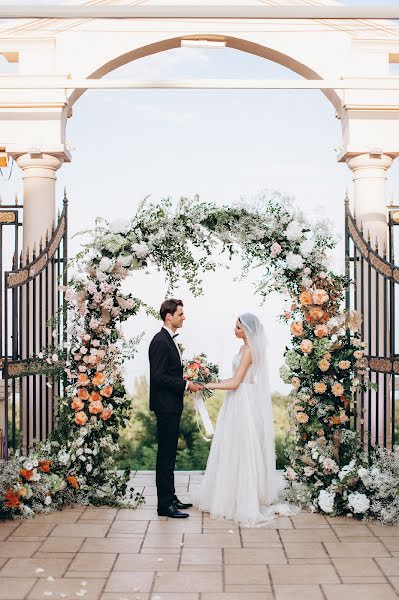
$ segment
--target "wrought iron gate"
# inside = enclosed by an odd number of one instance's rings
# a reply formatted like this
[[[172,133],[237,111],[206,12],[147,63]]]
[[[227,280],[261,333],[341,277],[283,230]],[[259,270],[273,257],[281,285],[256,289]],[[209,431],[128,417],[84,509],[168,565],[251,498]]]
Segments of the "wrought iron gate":
[[[351,425],[360,432],[364,445],[368,450],[375,445],[391,448],[398,440],[399,433],[396,421],[398,413],[396,409],[399,379],[399,349],[395,318],[397,299],[398,301],[397,287],[399,283],[399,267],[394,264],[395,226],[399,224],[399,213],[390,210],[388,220],[388,244],[384,246],[382,255],[379,254],[378,243],[373,247],[368,233],[365,240],[362,224],[358,224],[355,217],[351,215],[348,198],[345,200],[345,231],[346,273],[350,283],[346,295],[346,308],[360,311],[362,316],[361,337],[366,343],[364,363],[368,370],[368,378],[379,387],[356,395]]]
[[[0,212],[0,289],[1,293],[0,324],[1,353],[0,360],[1,377],[0,400],[0,458],[7,458],[10,450],[20,449],[24,452],[36,442],[46,440],[53,427],[57,406],[57,397],[61,395],[62,381],[52,375],[50,384],[46,375],[40,374],[47,369],[51,370],[45,359],[38,358],[39,353],[43,350],[58,346],[66,341],[66,307],[60,285],[66,284],[67,250],[67,199],[64,195],[63,209],[52,229],[41,243],[23,256],[21,249],[21,215],[24,208],[17,205],[2,206]]]

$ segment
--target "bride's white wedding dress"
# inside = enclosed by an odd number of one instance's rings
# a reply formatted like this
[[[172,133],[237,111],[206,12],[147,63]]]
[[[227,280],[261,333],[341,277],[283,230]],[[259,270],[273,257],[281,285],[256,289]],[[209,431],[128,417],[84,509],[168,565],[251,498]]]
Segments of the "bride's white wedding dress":
[[[254,315],[243,315],[240,319],[243,323],[251,351],[253,361],[237,389],[233,391],[228,391],[218,417],[205,473],[198,490],[192,494],[193,504],[203,511],[209,512],[212,518],[227,518],[244,527],[252,527],[266,524],[276,518],[278,514],[286,515],[294,513],[287,504],[276,504],[281,488],[275,466],[274,429],[271,398],[266,367],[266,353],[262,326]],[[245,326],[251,316],[258,322],[250,323],[257,330],[250,336]],[[241,354],[234,357],[233,368],[234,374],[240,365]]]

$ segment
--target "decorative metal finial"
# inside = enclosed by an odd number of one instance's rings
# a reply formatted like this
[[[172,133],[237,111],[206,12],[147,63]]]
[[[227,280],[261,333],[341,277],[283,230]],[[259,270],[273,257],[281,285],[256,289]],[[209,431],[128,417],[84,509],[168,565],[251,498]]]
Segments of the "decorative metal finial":
[[[47,246],[49,238],[49,232],[47,228],[45,238],[45,245]]]
[[[14,251],[12,258],[12,269],[15,270],[16,259],[16,255]]]
[[[387,257],[387,247],[386,242],[384,242],[383,247],[383,258],[386,259]]]
[[[29,245],[26,250],[26,264],[29,263],[30,257],[30,250]]]
[[[33,258],[36,258],[36,242],[34,242],[33,249]]]
[[[17,194],[15,194],[15,206],[19,206],[19,199]]]
[[[370,246],[371,243],[371,239],[370,230],[368,230],[367,233],[367,241]]]
[[[348,206],[349,206],[349,201],[348,188],[346,188],[345,197],[345,205]]]
[[[63,201],[64,207],[68,202],[67,193],[66,189],[66,185],[64,188],[64,194]]]
[[[375,248],[377,254],[379,251],[379,247],[378,238],[376,237],[375,244]]]
[[[363,224],[363,223],[361,220],[360,227],[360,231],[363,236],[364,231]]]
[[[39,247],[39,251],[41,254],[43,246],[43,241],[42,237],[40,237]]]
[[[21,249],[19,258],[20,266],[21,268],[23,265],[23,253]]]

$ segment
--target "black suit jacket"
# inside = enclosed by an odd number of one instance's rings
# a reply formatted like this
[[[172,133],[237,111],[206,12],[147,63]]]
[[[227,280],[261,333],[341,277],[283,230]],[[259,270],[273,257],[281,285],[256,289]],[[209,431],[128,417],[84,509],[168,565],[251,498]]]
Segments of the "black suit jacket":
[[[155,412],[170,413],[181,413],[183,409],[183,399],[186,385],[186,381],[183,378],[183,368],[181,364],[179,353],[176,347],[175,343],[167,330],[163,328],[154,337],[151,342],[149,349],[150,373],[150,410]]]

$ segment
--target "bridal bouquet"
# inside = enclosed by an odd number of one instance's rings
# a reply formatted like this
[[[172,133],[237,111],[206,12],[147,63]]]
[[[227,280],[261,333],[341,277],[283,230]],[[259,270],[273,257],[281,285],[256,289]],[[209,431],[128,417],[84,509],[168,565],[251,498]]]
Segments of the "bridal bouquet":
[[[209,398],[213,393],[205,387],[207,383],[218,381],[219,373],[219,367],[216,365],[208,362],[207,356],[203,353],[197,355],[191,360],[183,360],[183,374],[184,379],[197,383],[201,384],[205,386],[201,393],[204,398]]]

